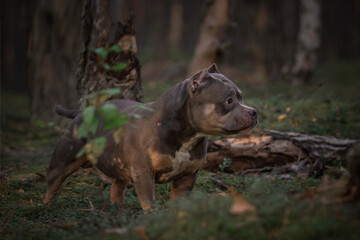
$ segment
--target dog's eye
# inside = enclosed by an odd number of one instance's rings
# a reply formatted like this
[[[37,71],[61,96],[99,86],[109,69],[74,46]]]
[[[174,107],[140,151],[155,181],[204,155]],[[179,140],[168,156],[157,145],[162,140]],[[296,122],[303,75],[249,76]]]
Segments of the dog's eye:
[[[230,105],[233,101],[233,99],[231,97],[227,99],[226,102],[226,103]]]

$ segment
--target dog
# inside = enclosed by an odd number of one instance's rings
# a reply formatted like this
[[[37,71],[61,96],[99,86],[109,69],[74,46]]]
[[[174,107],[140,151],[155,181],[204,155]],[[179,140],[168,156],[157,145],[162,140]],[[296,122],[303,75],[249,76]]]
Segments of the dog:
[[[129,115],[131,124],[124,126],[122,139],[118,142],[114,142],[112,130],[97,133],[98,136],[105,136],[107,140],[106,146],[95,167],[111,182],[110,197],[111,202],[123,204],[123,191],[129,183],[133,184],[140,203],[143,210],[151,210],[155,199],[155,183],[165,183],[172,182],[170,199],[183,196],[192,190],[195,182],[197,173],[205,160],[207,151],[207,136],[213,136],[237,134],[251,130],[257,123],[257,110],[247,106],[242,102],[242,93],[236,85],[219,71],[216,65],[212,64],[189,78],[177,84],[158,98],[158,100],[143,105],[156,111],[151,112],[139,107],[139,102],[128,100],[111,100],[107,102],[115,105],[119,113],[125,113]],[[68,110],[58,107],[57,114],[73,119],[68,132],[63,135],[55,147],[50,163],[47,178],[47,189],[43,203],[48,204],[66,178],[81,167],[91,166],[90,161],[84,155],[76,159],[77,154],[87,141],[80,141],[73,137],[73,130],[82,123],[82,111],[74,110]],[[132,118],[133,113],[144,116],[144,118]]]

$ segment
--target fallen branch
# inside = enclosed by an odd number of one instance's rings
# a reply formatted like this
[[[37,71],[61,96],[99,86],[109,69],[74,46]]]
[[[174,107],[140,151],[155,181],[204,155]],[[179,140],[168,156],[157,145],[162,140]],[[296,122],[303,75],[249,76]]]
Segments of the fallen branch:
[[[301,175],[311,175],[322,174],[325,166],[342,160],[350,147],[359,140],[339,139],[333,137],[323,136],[309,135],[291,132],[280,132],[272,130],[266,130],[264,136],[255,136],[223,138],[209,141],[207,160],[203,167],[212,171],[216,171],[220,170],[219,165],[223,163],[224,159],[230,159],[231,165],[225,168],[224,171],[229,172],[240,172],[247,173],[254,172],[271,171],[273,167],[278,171],[283,171],[278,167],[291,163],[284,171],[299,173]]]
[[[320,159],[329,161],[341,159],[347,152],[352,145],[359,140],[341,139],[329,136],[308,135],[292,132],[282,132],[271,130],[264,130],[269,135],[275,140],[285,140],[291,142],[302,149],[308,154],[311,159]]]

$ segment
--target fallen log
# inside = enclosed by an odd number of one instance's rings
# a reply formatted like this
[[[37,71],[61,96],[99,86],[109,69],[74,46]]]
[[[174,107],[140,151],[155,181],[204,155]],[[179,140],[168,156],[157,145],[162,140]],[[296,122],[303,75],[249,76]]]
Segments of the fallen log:
[[[308,188],[303,192],[298,194],[297,196],[303,199],[313,199],[319,202],[324,203],[340,204],[346,202],[354,203],[358,210],[360,210],[360,146],[360,142],[356,142],[350,149],[347,154],[348,168],[348,172],[347,172],[337,179],[332,177],[331,175],[325,175],[322,180],[321,184],[315,188]]]
[[[288,168],[292,171],[299,172],[307,172],[311,175],[315,173],[321,175],[326,165],[342,160],[350,147],[359,140],[341,139],[325,136],[309,135],[292,132],[280,132],[272,130],[266,130],[263,136],[230,137],[210,140],[208,150],[207,160],[203,167],[212,171],[217,171],[221,169],[221,164],[228,161],[228,165],[222,167],[225,172],[243,172],[249,169],[257,169],[267,167],[276,167],[291,163],[298,163]]]
[[[339,139],[334,137],[328,136],[308,135],[292,132],[282,132],[271,130],[264,130],[269,135],[275,140],[282,140],[291,141],[295,145],[301,148],[308,154],[310,158],[315,160],[320,159],[329,161],[338,160],[344,156],[348,150],[353,144],[360,140],[343,139]]]

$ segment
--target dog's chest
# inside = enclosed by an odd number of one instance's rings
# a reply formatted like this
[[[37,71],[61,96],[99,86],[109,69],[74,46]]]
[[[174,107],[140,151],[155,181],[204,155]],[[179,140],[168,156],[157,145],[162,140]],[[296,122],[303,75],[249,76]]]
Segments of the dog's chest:
[[[157,182],[162,183],[168,182],[179,176],[190,174],[196,172],[200,167],[205,158],[205,154],[200,157],[192,158],[191,154],[190,152],[199,141],[200,137],[196,136],[185,143],[181,146],[179,150],[175,152],[174,156],[173,156],[152,151],[149,151],[151,162],[155,171],[155,177]]]

